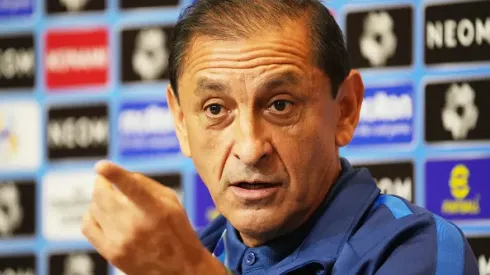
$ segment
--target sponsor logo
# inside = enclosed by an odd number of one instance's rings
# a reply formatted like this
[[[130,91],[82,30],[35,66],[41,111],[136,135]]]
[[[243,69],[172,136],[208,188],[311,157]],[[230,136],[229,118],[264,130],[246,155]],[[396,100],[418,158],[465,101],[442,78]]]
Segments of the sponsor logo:
[[[4,37],[0,37],[0,90],[8,91],[12,88],[33,88],[35,84],[35,64],[36,62],[34,44],[34,37],[31,33],[27,35],[21,35]]]
[[[147,26],[147,27],[136,29],[126,29],[122,31],[121,38],[121,58],[123,65],[121,71],[122,82],[126,83],[133,82],[148,82],[165,80],[169,78],[168,71],[168,64],[170,37],[173,28],[161,26]]]
[[[449,220],[467,221],[475,221],[485,219],[490,219],[490,195],[487,191],[487,181],[488,167],[490,167],[490,158],[480,158],[482,159],[452,160],[431,160],[426,163],[426,174],[425,178],[426,186],[426,208],[435,213]]]
[[[151,155],[155,155],[172,154],[180,152],[179,144],[174,130],[173,119],[171,115],[166,102],[151,101],[145,102],[129,102],[122,105],[119,113],[118,124],[119,151],[122,157],[135,157]]]
[[[70,88],[91,86],[104,85],[108,83],[109,60],[108,37],[108,31],[104,28],[99,28],[95,29],[81,29],[48,31],[46,38],[46,46],[44,54],[45,58],[44,62],[46,82],[48,89]]]
[[[60,0],[60,3],[64,6],[70,11],[78,11],[85,7],[89,1],[90,0]]]
[[[83,216],[88,209],[91,202],[93,187],[96,175],[90,171],[85,172],[76,171],[74,172],[50,172],[44,176],[42,189],[43,203],[42,207],[43,213],[42,225],[44,236],[50,240],[83,240],[85,239],[80,230],[82,222]]]
[[[468,241],[476,257],[478,262],[479,270],[480,275],[490,275],[490,237],[467,237]]]
[[[485,255],[482,255],[478,257],[478,261],[479,271],[481,275],[490,275],[490,257],[485,257]]]
[[[378,145],[400,143],[410,143],[413,139],[414,108],[413,99],[414,94],[412,85],[404,85],[402,86],[393,86],[369,88],[365,88],[365,96],[362,105],[359,123],[350,146],[367,145]]]
[[[23,169],[37,169],[41,162],[41,128],[39,119],[40,115],[40,106],[34,101],[13,101],[11,102],[4,102],[0,103],[0,171],[5,171]]]
[[[10,181],[0,181],[0,239],[13,237],[30,235],[33,236],[35,232],[35,204],[36,200],[35,191],[35,183],[32,181]]]
[[[487,92],[490,88],[490,80],[486,79],[469,79],[456,82],[452,82],[430,83],[425,86],[425,138],[427,142],[445,142],[478,141],[486,141],[490,140],[490,111],[488,106],[484,106],[490,101],[490,96]]]
[[[389,67],[408,66],[412,64],[413,41],[412,32],[413,10],[411,6],[405,7],[394,7],[375,10],[363,11],[353,11],[348,13],[346,19],[346,33],[348,50],[351,55],[352,65],[358,68],[378,68]]]
[[[49,256],[49,274],[76,275],[105,275],[109,274],[109,266],[107,262],[97,253],[92,251],[71,251],[70,252],[53,254]]]
[[[480,275],[490,275],[490,257],[486,257],[485,255],[482,255],[478,257],[478,263]]]
[[[476,127],[479,111],[475,104],[475,91],[470,87],[468,83],[465,83],[460,86],[456,84],[451,85],[446,93],[446,99],[442,114],[443,126],[445,130],[450,131],[454,139],[463,139],[467,137],[468,132]],[[462,110],[460,115],[458,111],[459,107]]]
[[[173,7],[177,7],[179,6],[181,1],[179,0],[142,0],[138,1],[130,0],[120,0],[119,3],[119,7],[122,9],[146,8],[160,8]]]
[[[414,193],[415,195],[414,186],[414,167],[413,162],[405,162],[380,163],[360,164],[356,164],[355,167],[362,168],[360,167],[367,168],[375,180],[379,189],[385,194],[397,195],[411,202],[414,202]]]
[[[29,15],[33,14],[34,0],[0,0],[0,18],[4,17],[8,17],[21,16]]]
[[[372,66],[382,66],[386,65],[386,61],[394,55],[397,47],[397,39],[394,33],[394,22],[390,15],[386,12],[371,12],[366,17],[364,23],[364,30],[360,38],[360,48],[362,56],[367,59]]]
[[[195,212],[196,214],[195,222],[195,226],[197,229],[202,228],[206,226],[217,217],[219,216],[219,212],[217,210],[209,192],[209,191],[202,180],[199,175],[196,174],[195,178],[196,182],[195,188],[196,192]]]
[[[51,160],[56,160],[74,158],[93,158],[106,157],[108,153],[108,149],[110,134],[108,111],[107,105],[103,104],[99,105],[94,105],[63,107],[58,106],[50,108],[48,112],[47,135],[48,158]]]
[[[479,201],[481,196],[476,195],[474,199],[469,199],[468,195],[470,191],[470,187],[468,182],[470,174],[468,167],[463,164],[458,164],[452,168],[449,183],[451,196],[454,198],[444,200],[442,206],[442,212],[450,214],[458,213],[469,214],[477,214],[481,212]]]
[[[426,6],[425,11],[425,64],[432,64],[457,63],[465,62],[486,61],[490,61],[490,16],[488,12],[490,9],[490,2],[486,1],[461,1],[457,3],[449,3],[430,5]],[[462,9],[466,12],[461,13]]]
[[[25,255],[8,255],[10,256],[2,255],[0,258],[0,275],[33,275],[37,274],[36,265],[36,256],[33,254],[27,254]]]
[[[50,14],[63,13],[67,12],[72,13],[83,12],[102,11],[106,9],[106,0],[46,0],[46,9],[49,15]]]
[[[177,173],[173,173],[175,174],[151,174],[147,176],[150,177],[150,178],[174,190],[181,203],[185,202],[184,201],[184,193],[182,183],[181,175]]]

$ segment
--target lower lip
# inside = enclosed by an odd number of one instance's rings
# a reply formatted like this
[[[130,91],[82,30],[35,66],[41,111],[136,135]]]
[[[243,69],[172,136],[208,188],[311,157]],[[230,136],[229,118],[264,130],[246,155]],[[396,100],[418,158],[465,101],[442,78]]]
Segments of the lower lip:
[[[280,185],[276,185],[271,187],[258,189],[247,189],[236,186],[232,186],[230,187],[232,190],[235,196],[241,199],[250,201],[253,200],[261,200],[266,199],[272,196],[277,192],[278,192]]]

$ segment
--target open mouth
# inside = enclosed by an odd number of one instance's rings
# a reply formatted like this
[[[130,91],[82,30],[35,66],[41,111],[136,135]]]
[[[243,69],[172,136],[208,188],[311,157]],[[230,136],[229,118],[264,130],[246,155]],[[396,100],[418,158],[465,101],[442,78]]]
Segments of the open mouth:
[[[230,189],[235,198],[239,200],[243,203],[263,203],[271,200],[277,195],[280,190],[281,182],[262,182],[258,181],[250,182],[244,181],[242,182],[236,182],[230,185]]]

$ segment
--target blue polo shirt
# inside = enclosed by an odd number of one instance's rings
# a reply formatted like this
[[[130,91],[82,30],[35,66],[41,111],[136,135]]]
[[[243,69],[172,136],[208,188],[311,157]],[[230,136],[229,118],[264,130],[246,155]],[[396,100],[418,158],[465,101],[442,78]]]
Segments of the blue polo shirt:
[[[346,159],[341,159],[342,167],[341,174],[322,204],[307,222],[293,232],[256,248],[249,248],[243,244],[236,230],[222,215],[217,218],[200,233],[200,239],[204,246],[219,259],[235,274],[253,275],[260,274],[274,275],[311,274],[344,274],[410,275],[414,274],[433,275],[479,275],[477,261],[461,230],[453,224],[424,209],[396,196],[381,194],[373,178],[367,169],[354,169]]]

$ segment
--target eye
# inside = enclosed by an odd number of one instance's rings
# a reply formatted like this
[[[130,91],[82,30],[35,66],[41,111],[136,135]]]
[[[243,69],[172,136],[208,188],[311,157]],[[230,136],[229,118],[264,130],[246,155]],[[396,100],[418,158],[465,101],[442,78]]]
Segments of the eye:
[[[223,106],[219,104],[211,104],[205,107],[205,109],[206,113],[210,116],[219,116],[223,111]]]
[[[282,113],[287,112],[287,108],[291,106],[293,104],[291,101],[285,100],[277,100],[273,102],[269,108],[272,109],[273,112]]]

